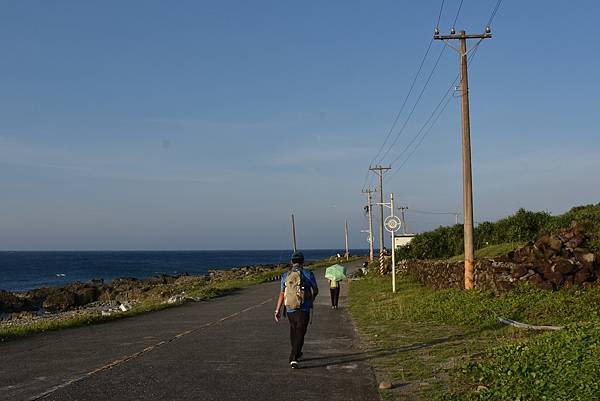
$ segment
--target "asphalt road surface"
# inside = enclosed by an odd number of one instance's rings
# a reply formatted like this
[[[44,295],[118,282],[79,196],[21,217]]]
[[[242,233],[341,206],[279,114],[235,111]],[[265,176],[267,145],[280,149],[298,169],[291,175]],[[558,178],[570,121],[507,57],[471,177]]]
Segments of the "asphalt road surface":
[[[379,400],[376,381],[366,355],[359,350],[357,337],[346,310],[347,285],[342,285],[339,310],[332,310],[329,305],[329,291],[321,269],[316,272],[321,292],[316,302],[312,323],[308,330],[300,369],[293,370],[288,366],[289,342],[289,327],[286,319],[275,324],[272,317],[278,291],[278,283],[260,284],[211,301],[187,304],[179,307],[98,325],[41,334],[0,345],[0,400],[242,400],[279,401],[304,400],[359,400],[364,401]],[[348,265],[353,271],[361,262],[355,262]]]

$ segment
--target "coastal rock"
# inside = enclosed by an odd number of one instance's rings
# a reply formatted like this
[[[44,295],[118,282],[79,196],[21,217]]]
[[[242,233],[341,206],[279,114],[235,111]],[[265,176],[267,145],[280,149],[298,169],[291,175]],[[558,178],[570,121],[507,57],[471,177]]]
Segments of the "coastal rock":
[[[4,290],[0,290],[0,312],[5,313],[11,313],[32,310],[32,306],[30,300],[19,297],[12,293]]]
[[[55,312],[64,311],[68,310],[76,306],[76,294],[64,288],[55,288],[46,298],[42,304],[43,308],[51,312]]]
[[[217,281],[235,279],[253,279],[257,274],[269,272],[286,266],[284,265],[268,265],[248,266],[231,270],[227,269],[212,270],[208,275],[190,275],[186,273],[177,276],[161,275],[147,278],[142,280],[129,277],[118,278],[109,283],[105,283],[103,279],[94,279],[85,283],[77,282],[68,284],[61,287],[46,287],[15,293],[0,290],[0,319],[3,324],[17,324],[33,320],[59,319],[68,316],[91,312],[108,315],[129,310],[132,305],[141,301],[158,302],[170,302],[180,303],[183,297],[183,301],[199,301],[203,298],[188,297],[183,291],[188,287],[205,284],[213,280]],[[34,313],[20,314],[21,311],[31,311]]]

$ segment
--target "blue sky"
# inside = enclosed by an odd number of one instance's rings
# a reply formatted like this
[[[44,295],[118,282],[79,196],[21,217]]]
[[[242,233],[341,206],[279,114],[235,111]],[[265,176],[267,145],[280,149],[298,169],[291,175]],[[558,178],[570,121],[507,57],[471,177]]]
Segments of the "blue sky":
[[[0,31],[0,121],[1,249],[273,249],[290,247],[289,212],[295,211],[300,248],[343,248],[343,219],[349,218],[352,247],[366,247],[363,214],[365,173],[392,125],[431,37],[441,2],[357,1],[300,2],[280,1],[181,1],[174,3],[159,1],[10,1],[2,4]],[[504,0],[492,26],[494,37],[481,43],[470,70],[475,221],[494,220],[522,207],[559,213],[575,205],[600,202],[599,120],[600,58],[595,29],[600,6],[596,1],[557,2]],[[393,165],[384,190],[394,192],[398,205],[407,205],[409,229],[417,232],[453,222],[453,216],[419,214],[410,210],[449,211],[461,210],[460,99],[456,95],[412,157],[398,170],[403,158]],[[394,160],[415,135],[458,73],[458,55],[447,47],[413,115],[383,163]],[[473,33],[482,31],[496,1],[464,0],[456,27]],[[393,136],[397,133],[444,44],[436,40]],[[439,28],[448,31],[456,14],[459,0],[446,0]]]

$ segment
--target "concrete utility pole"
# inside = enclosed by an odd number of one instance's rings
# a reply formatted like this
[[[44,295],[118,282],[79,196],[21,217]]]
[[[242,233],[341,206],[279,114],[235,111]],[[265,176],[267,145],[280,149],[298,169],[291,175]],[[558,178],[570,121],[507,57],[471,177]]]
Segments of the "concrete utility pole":
[[[408,210],[408,207],[404,207],[404,206],[397,209],[401,211],[401,220],[402,224],[403,234],[407,234],[406,224],[405,219],[405,213],[404,215],[405,210]]]
[[[348,234],[348,223],[346,218],[345,223],[345,258],[347,262],[349,259],[349,253]]]
[[[437,27],[434,35],[434,39],[439,40],[443,40],[451,47],[458,51],[460,57],[461,75],[462,134],[463,172],[463,180],[464,192],[463,196],[464,210],[464,248],[465,258],[464,262],[465,280],[465,289],[472,289],[474,285],[473,273],[474,269],[473,214],[472,185],[471,155],[470,134],[469,99],[468,92],[468,68],[467,64],[468,58],[467,43],[467,39],[479,39],[480,42],[484,39],[492,37],[490,28],[487,27],[484,34],[467,35],[463,29],[457,35],[453,27],[450,35],[440,35]],[[457,49],[448,43],[451,40],[459,40],[461,48]]]
[[[381,165],[377,165],[373,166],[369,166],[369,170],[374,171],[379,177],[380,211],[380,244],[379,248],[380,254],[380,274],[385,274],[385,264],[383,256],[384,240],[384,220],[383,185],[383,176],[385,172],[391,169],[391,166],[385,167]]]
[[[372,201],[371,194],[373,191],[369,188],[370,189],[364,190],[361,192],[367,194],[368,202],[367,206],[368,210],[369,228],[369,262],[373,262],[374,253],[373,248],[373,235],[372,212]]]
[[[453,213],[455,216],[455,224],[458,225],[459,223],[459,217],[460,213]]]
[[[296,235],[295,224],[294,215],[292,212],[291,216],[292,234],[292,238],[293,252],[295,252],[297,251],[296,240]]]

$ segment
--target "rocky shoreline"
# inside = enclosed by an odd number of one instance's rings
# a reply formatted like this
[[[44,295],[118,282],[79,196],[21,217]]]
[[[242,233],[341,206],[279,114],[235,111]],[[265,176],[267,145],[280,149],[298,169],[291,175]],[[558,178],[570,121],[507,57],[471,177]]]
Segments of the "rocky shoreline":
[[[58,287],[46,287],[17,292],[0,290],[0,326],[11,326],[43,320],[57,320],[91,313],[110,315],[130,311],[136,304],[147,302],[171,304],[180,303],[190,300],[198,301],[203,299],[186,295],[190,289],[201,288],[212,283],[230,280],[250,279],[262,274],[272,273],[287,266],[283,264],[268,264],[227,269],[212,269],[205,275],[190,275],[186,273],[178,275],[161,275],[140,279],[129,277],[118,278],[107,284],[101,279],[94,279],[85,283],[77,282]]]

